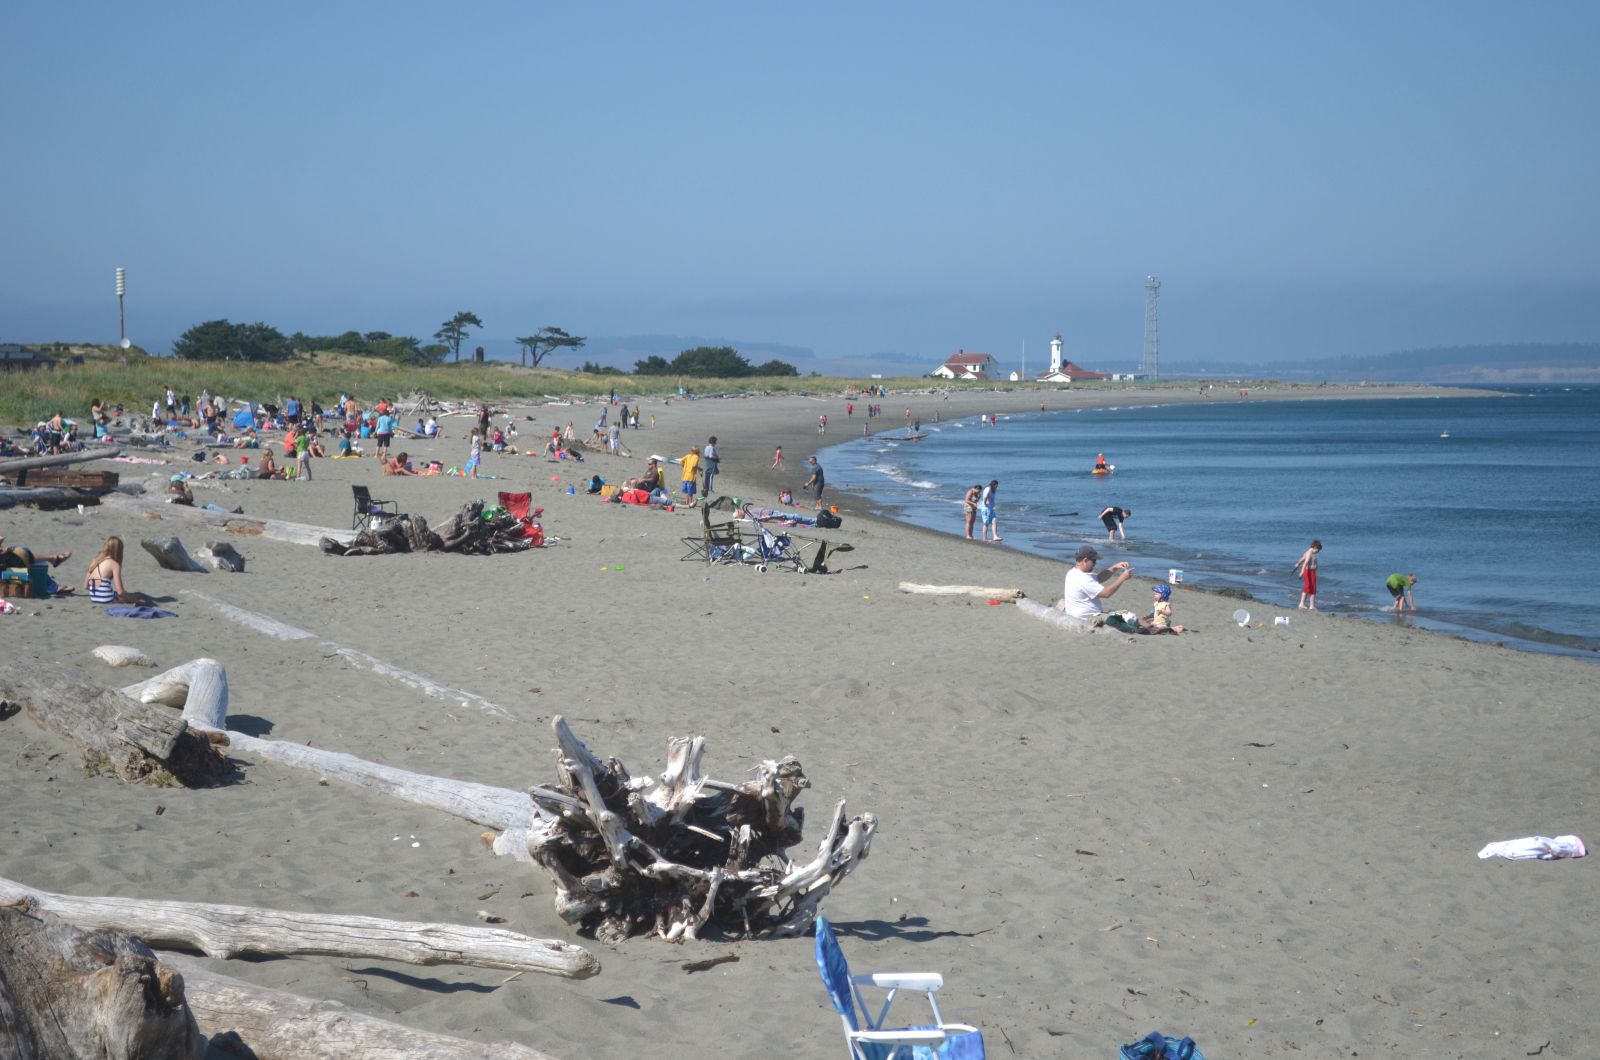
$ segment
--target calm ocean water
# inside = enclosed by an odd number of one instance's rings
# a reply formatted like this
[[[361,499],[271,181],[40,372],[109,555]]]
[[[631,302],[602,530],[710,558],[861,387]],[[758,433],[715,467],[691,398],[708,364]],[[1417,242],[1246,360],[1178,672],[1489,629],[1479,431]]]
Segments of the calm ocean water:
[[[1510,396],[1330,401],[1236,401],[1003,415],[997,428],[981,428],[975,418],[923,424],[924,441],[904,440],[905,430],[880,418],[881,434],[829,448],[822,456],[830,484],[863,492],[884,515],[960,535],[962,494],[968,485],[999,478],[999,522],[1006,546],[1064,560],[1086,541],[1098,544],[1105,563],[1124,558],[1152,578],[1180,566],[1189,584],[1247,589],[1275,614],[1296,604],[1300,585],[1291,565],[1314,537],[1322,541],[1318,606],[1328,611],[1358,613],[1529,649],[1591,656],[1600,649],[1600,388],[1514,388]],[[1392,602],[1382,582],[1393,572],[1416,572],[1417,615],[1396,619],[1381,610]],[[1097,512],[1110,504],[1132,509],[1127,542],[1107,547]],[[1088,473],[1099,451],[1117,470],[1106,478]],[[838,418],[841,426],[859,431],[861,421]]]

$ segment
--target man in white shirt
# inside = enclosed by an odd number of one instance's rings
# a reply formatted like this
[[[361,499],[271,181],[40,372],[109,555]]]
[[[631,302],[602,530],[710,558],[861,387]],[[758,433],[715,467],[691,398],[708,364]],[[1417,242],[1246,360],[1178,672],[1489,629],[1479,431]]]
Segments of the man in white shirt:
[[[1062,610],[1070,616],[1092,621],[1104,612],[1101,601],[1112,596],[1133,574],[1132,566],[1125,562],[1115,563],[1102,572],[1094,573],[1093,569],[1099,558],[1098,552],[1091,546],[1085,545],[1078,549],[1073,567],[1065,576]]]

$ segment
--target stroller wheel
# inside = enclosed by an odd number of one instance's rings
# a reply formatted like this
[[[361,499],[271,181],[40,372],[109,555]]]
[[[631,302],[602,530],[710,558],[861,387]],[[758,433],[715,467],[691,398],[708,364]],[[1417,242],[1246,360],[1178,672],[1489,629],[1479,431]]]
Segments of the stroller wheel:
[[[765,564],[760,564],[755,568],[758,573],[766,573],[768,570],[768,566]]]

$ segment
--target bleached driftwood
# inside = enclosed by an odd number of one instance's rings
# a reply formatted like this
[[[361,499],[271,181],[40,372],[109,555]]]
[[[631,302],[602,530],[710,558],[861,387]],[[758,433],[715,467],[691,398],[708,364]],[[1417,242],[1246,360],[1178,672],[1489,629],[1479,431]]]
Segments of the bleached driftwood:
[[[901,581],[898,585],[899,591],[912,594],[944,596],[966,595],[983,598],[1007,601],[1021,600],[1025,595],[1023,590],[1014,588],[990,588],[968,585],[934,585]]]
[[[201,1032],[215,1045],[231,1047],[232,1052],[262,1060],[303,1060],[308,1057],[332,1060],[555,1060],[550,1055],[519,1044],[503,1042],[479,1043],[418,1030],[353,1011],[335,1002],[311,999],[255,985],[212,972],[198,960],[165,952],[161,958],[182,973],[187,1001]]]
[[[544,973],[582,980],[599,973],[599,961],[584,948],[561,941],[540,939],[493,927],[400,921],[372,917],[322,914],[211,904],[109,897],[64,895],[40,890],[0,877],[0,904],[30,899],[34,905],[84,929],[123,932],[134,936],[152,948],[196,949],[210,957],[228,958],[246,954],[363,957],[422,965],[455,964]]]
[[[232,572],[243,572],[245,568],[245,559],[230,544],[220,541],[212,541],[206,543],[199,551],[198,556],[214,569]]]
[[[1016,600],[1016,606],[1024,613],[1044,621],[1058,628],[1071,632],[1092,632],[1092,626],[1089,621],[1067,615],[1059,609],[1046,606],[1027,599]]]
[[[141,545],[157,562],[164,569],[187,573],[196,572],[204,572],[205,568],[195,561],[186,551],[179,538],[173,536],[162,540],[146,538],[141,540]]]
[[[190,723],[192,714],[199,718],[225,717],[228,704],[228,687],[225,666],[212,658],[198,658],[145,680],[120,689],[123,694],[145,704],[154,704],[185,709],[184,720]],[[214,729],[222,726],[207,726]]]
[[[163,519],[178,519],[202,523],[209,527],[242,536],[258,536],[294,544],[317,546],[324,536],[346,543],[354,540],[355,532],[271,519],[219,512],[199,507],[166,504],[165,497],[107,497],[114,506],[127,508]]]
[[[477,694],[442,684],[420,674],[410,671],[347,646],[322,638],[310,631],[227,603],[197,591],[185,590],[186,594],[201,600],[235,622],[281,640],[318,639],[321,645],[337,654],[352,666],[371,671],[436,698],[451,699],[466,707],[474,707],[492,716],[511,718],[512,714],[505,708]]]
[[[85,451],[81,452],[5,459],[0,461],[0,475],[9,477],[13,473],[35,469],[57,467],[101,459],[105,459],[121,455],[121,450],[114,448],[107,451]]]
[[[676,738],[669,743],[669,767],[659,783],[630,777],[620,760],[596,758],[558,715],[552,721],[560,746],[557,786],[533,789],[534,800],[559,820],[531,837],[530,851],[555,879],[557,910],[567,921],[581,923],[603,941],[616,941],[648,930],[669,941],[695,938],[704,930],[733,938],[796,934],[810,927],[821,899],[865,857],[878,821],[869,813],[844,822],[845,800],[838,804],[814,860],[801,867],[788,859],[786,849],[800,841],[803,816],[791,803],[810,784],[794,757],[760,763],[754,779],[737,786],[700,776],[701,739]]]
[[[266,740],[226,729],[226,678],[212,675],[213,660],[198,660],[141,684],[145,695],[187,679],[195,686],[183,708],[186,724],[226,742],[232,752],[309,770],[320,776],[374,789],[496,829],[492,850],[540,864],[553,877],[557,913],[609,942],[652,930],[668,940],[694,938],[704,930],[736,938],[804,932],[815,917],[818,903],[866,856],[878,822],[871,813],[844,820],[845,802],[840,800],[814,859],[801,867],[785,851],[801,840],[803,816],[791,803],[809,784],[795,758],[760,763],[754,779],[737,786],[701,776],[702,738],[677,738],[669,744],[669,767],[660,782],[631,778],[618,759],[599,760],[580,742],[559,714],[552,723],[558,741],[557,784],[523,792],[411,772],[296,743]]]
[[[89,767],[128,780],[143,780],[162,771],[187,787],[204,787],[225,779],[232,770],[225,757],[214,750],[208,738],[162,707],[140,702],[122,693],[85,682],[79,672],[71,668],[27,663],[15,663],[0,667],[0,703],[23,707],[38,725],[77,746]],[[10,713],[0,709],[0,719]]]
[[[111,932],[87,932],[25,900],[0,905],[0,1056],[12,1060],[196,1060],[199,1031],[184,1001],[184,978],[135,938]]]
[[[152,668],[157,664],[145,653],[139,649],[127,646],[103,645],[93,649],[92,655],[113,667],[139,666]]]

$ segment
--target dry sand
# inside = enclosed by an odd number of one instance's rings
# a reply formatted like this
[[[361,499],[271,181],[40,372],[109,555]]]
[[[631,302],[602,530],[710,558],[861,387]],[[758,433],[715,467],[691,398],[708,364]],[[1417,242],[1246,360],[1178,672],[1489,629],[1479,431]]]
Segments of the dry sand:
[[[109,685],[140,679],[89,658],[97,644],[138,645],[164,665],[212,655],[229,667],[233,727],[433,773],[518,788],[553,779],[549,717],[563,713],[597,753],[618,755],[635,773],[658,772],[669,735],[706,734],[708,773],[735,780],[761,758],[798,755],[814,787],[803,798],[814,829],[839,797],[882,818],[870,858],[824,905],[856,970],[941,970],[947,1016],[982,1026],[991,1057],[1103,1056],[1153,1029],[1194,1036],[1209,1056],[1460,1056],[1585,1055],[1595,962],[1590,861],[1479,862],[1481,844],[1528,834],[1593,831],[1594,666],[1352,619],[1294,612],[1291,627],[1236,628],[1233,601],[1192,585],[1175,596],[1177,618],[1199,632],[1160,639],[1062,633],[1005,605],[896,593],[899,580],[1017,586],[1041,602],[1059,597],[1063,564],[876,520],[842,497],[843,571],[821,577],[679,562],[697,516],[609,505],[563,492],[573,473],[635,474],[643,459],[597,458],[581,469],[528,457],[487,458],[492,480],[380,478],[375,461],[317,461],[315,482],[196,486],[197,497],[288,520],[348,527],[353,481],[435,520],[498,489],[532,489],[554,546],[516,556],[335,558],[266,538],[236,538],[249,572],[182,575],[160,570],[135,542],[176,532],[193,551],[209,536],[180,512],[159,522],[113,505],[77,512],[0,511],[0,532],[14,543],[76,552],[60,575],[74,584],[108,532],[128,539],[127,585],[170,599],[177,621],[115,621],[84,598],[34,602],[0,621],[0,658],[72,662]],[[68,747],[17,717],[0,724],[0,874],[46,890],[235,903],[467,923],[483,908],[529,935],[577,939],[555,915],[543,875],[484,851],[475,825],[281,767],[246,763],[246,782],[214,791],[155,790],[88,775]],[[467,1039],[513,1039],[564,1057],[839,1056],[839,1024],[820,987],[808,938],[678,947],[643,938],[599,951],[605,971],[585,983],[469,969],[313,958],[211,963],[230,974]],[[774,443],[797,468],[825,410],[844,440],[842,398],[646,402],[658,427],[624,435],[634,452],[675,455],[717,433],[724,456],[719,492],[771,500]],[[509,719],[347,665],[326,643],[345,644],[504,706]],[[1038,395],[887,398],[888,418],[1029,409]],[[226,618],[207,597],[315,631],[314,640],[277,641]],[[592,424],[595,405],[524,410],[522,445],[535,449],[552,423]],[[404,444],[416,456],[464,460],[466,419],[449,418],[446,441]],[[690,975],[682,962],[727,953],[740,960]],[[125,481],[200,465],[122,466]],[[1113,602],[1143,608],[1149,584],[1140,578]]]

